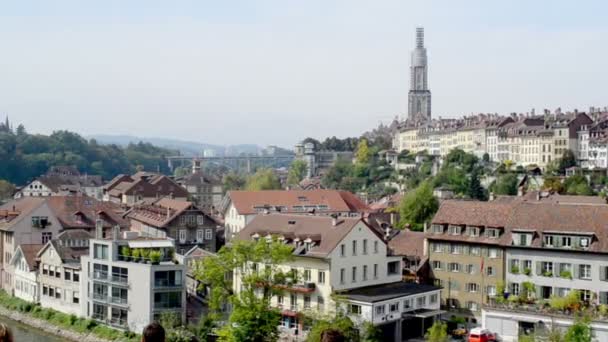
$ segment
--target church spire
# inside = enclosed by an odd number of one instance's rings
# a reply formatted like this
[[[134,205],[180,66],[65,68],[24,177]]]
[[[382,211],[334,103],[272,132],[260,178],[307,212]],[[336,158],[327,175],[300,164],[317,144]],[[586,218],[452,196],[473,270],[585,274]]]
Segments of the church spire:
[[[410,77],[410,89],[408,97],[408,119],[417,122],[429,121],[431,118],[431,93],[428,87],[428,80],[427,75],[428,73],[426,48],[424,46],[424,28],[418,27],[416,30],[416,47],[412,52],[411,56]]]

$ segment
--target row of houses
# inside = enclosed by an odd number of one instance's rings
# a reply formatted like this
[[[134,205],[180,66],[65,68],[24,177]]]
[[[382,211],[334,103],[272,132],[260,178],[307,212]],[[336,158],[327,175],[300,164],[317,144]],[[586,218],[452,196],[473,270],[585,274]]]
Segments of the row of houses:
[[[590,307],[597,307],[608,304],[608,239],[606,235],[606,224],[608,217],[608,206],[603,198],[597,197],[552,195],[534,192],[519,196],[501,196],[490,202],[448,200],[443,202],[425,232],[425,258],[428,263],[428,278],[441,288],[442,307],[449,311],[448,316],[462,316],[472,325],[482,325],[509,340],[515,340],[522,331],[530,332],[540,322],[550,327],[555,317],[547,311],[544,303],[554,297],[564,297],[574,290],[580,291],[581,302]],[[527,304],[523,307],[537,311],[529,315],[513,306],[501,306],[502,299],[511,297]],[[599,340],[608,339],[608,326],[605,322],[596,324],[594,333]],[[530,325],[530,317],[536,317],[537,321]],[[562,316],[561,327],[567,326]],[[568,324],[572,324],[572,315]]]
[[[412,153],[427,152],[431,155],[443,157],[456,148],[472,153],[480,158],[487,154],[490,160],[495,162],[512,161],[515,165],[530,166],[537,166],[543,169],[551,162],[561,157],[565,150],[573,151],[582,166],[605,168],[608,164],[606,133],[606,113],[594,113],[590,115],[580,112],[561,113],[560,111],[553,113],[546,112],[542,115],[527,114],[523,115],[500,116],[495,114],[481,114],[460,119],[436,119],[426,122],[403,122],[396,131],[393,142],[393,148],[396,153],[406,150]]]

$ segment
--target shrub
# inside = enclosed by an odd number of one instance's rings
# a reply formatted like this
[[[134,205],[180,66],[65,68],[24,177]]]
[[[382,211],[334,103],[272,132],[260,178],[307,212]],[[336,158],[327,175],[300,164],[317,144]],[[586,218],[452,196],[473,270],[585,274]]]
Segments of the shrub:
[[[523,272],[525,275],[530,276],[532,271],[531,270],[530,268],[525,268]]]
[[[157,264],[159,263],[161,259],[161,255],[160,251],[152,251],[151,253],[150,251],[149,257],[152,264]]]
[[[517,274],[521,271],[519,271],[519,267],[517,266],[512,266],[511,269],[511,273],[516,274]]]
[[[560,272],[560,277],[563,278],[572,279],[572,274],[571,272],[567,270],[564,270]]]
[[[140,255],[141,257],[140,250],[141,249],[135,249],[133,250],[132,251],[132,257],[134,261],[139,261]]]
[[[131,249],[127,246],[122,246],[121,249],[121,254],[123,257],[127,257],[127,258],[131,256]]]

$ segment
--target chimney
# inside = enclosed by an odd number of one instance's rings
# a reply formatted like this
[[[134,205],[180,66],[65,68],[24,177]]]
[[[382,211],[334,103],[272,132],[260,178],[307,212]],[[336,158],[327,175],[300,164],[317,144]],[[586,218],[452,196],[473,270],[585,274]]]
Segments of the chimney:
[[[332,219],[332,225],[333,227],[337,226],[338,223],[337,214],[333,214],[331,215]]]
[[[167,209],[166,212],[166,219],[168,219],[171,215],[171,211],[169,207],[165,208]]]
[[[99,219],[96,220],[95,229],[95,238],[98,239],[103,239],[103,220]]]
[[[112,228],[112,239],[113,241],[117,241],[119,239],[120,233],[120,227],[121,226],[117,225]]]

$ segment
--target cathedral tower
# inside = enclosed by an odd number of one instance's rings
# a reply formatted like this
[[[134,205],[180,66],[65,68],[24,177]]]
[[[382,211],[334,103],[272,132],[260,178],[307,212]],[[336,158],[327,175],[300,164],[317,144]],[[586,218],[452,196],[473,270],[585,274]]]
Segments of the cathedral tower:
[[[427,72],[428,74],[426,49],[424,46],[424,30],[421,26],[416,29],[416,47],[411,55],[410,78],[410,90],[408,96],[408,119],[419,121],[429,121],[431,118],[431,93],[428,86]]]

